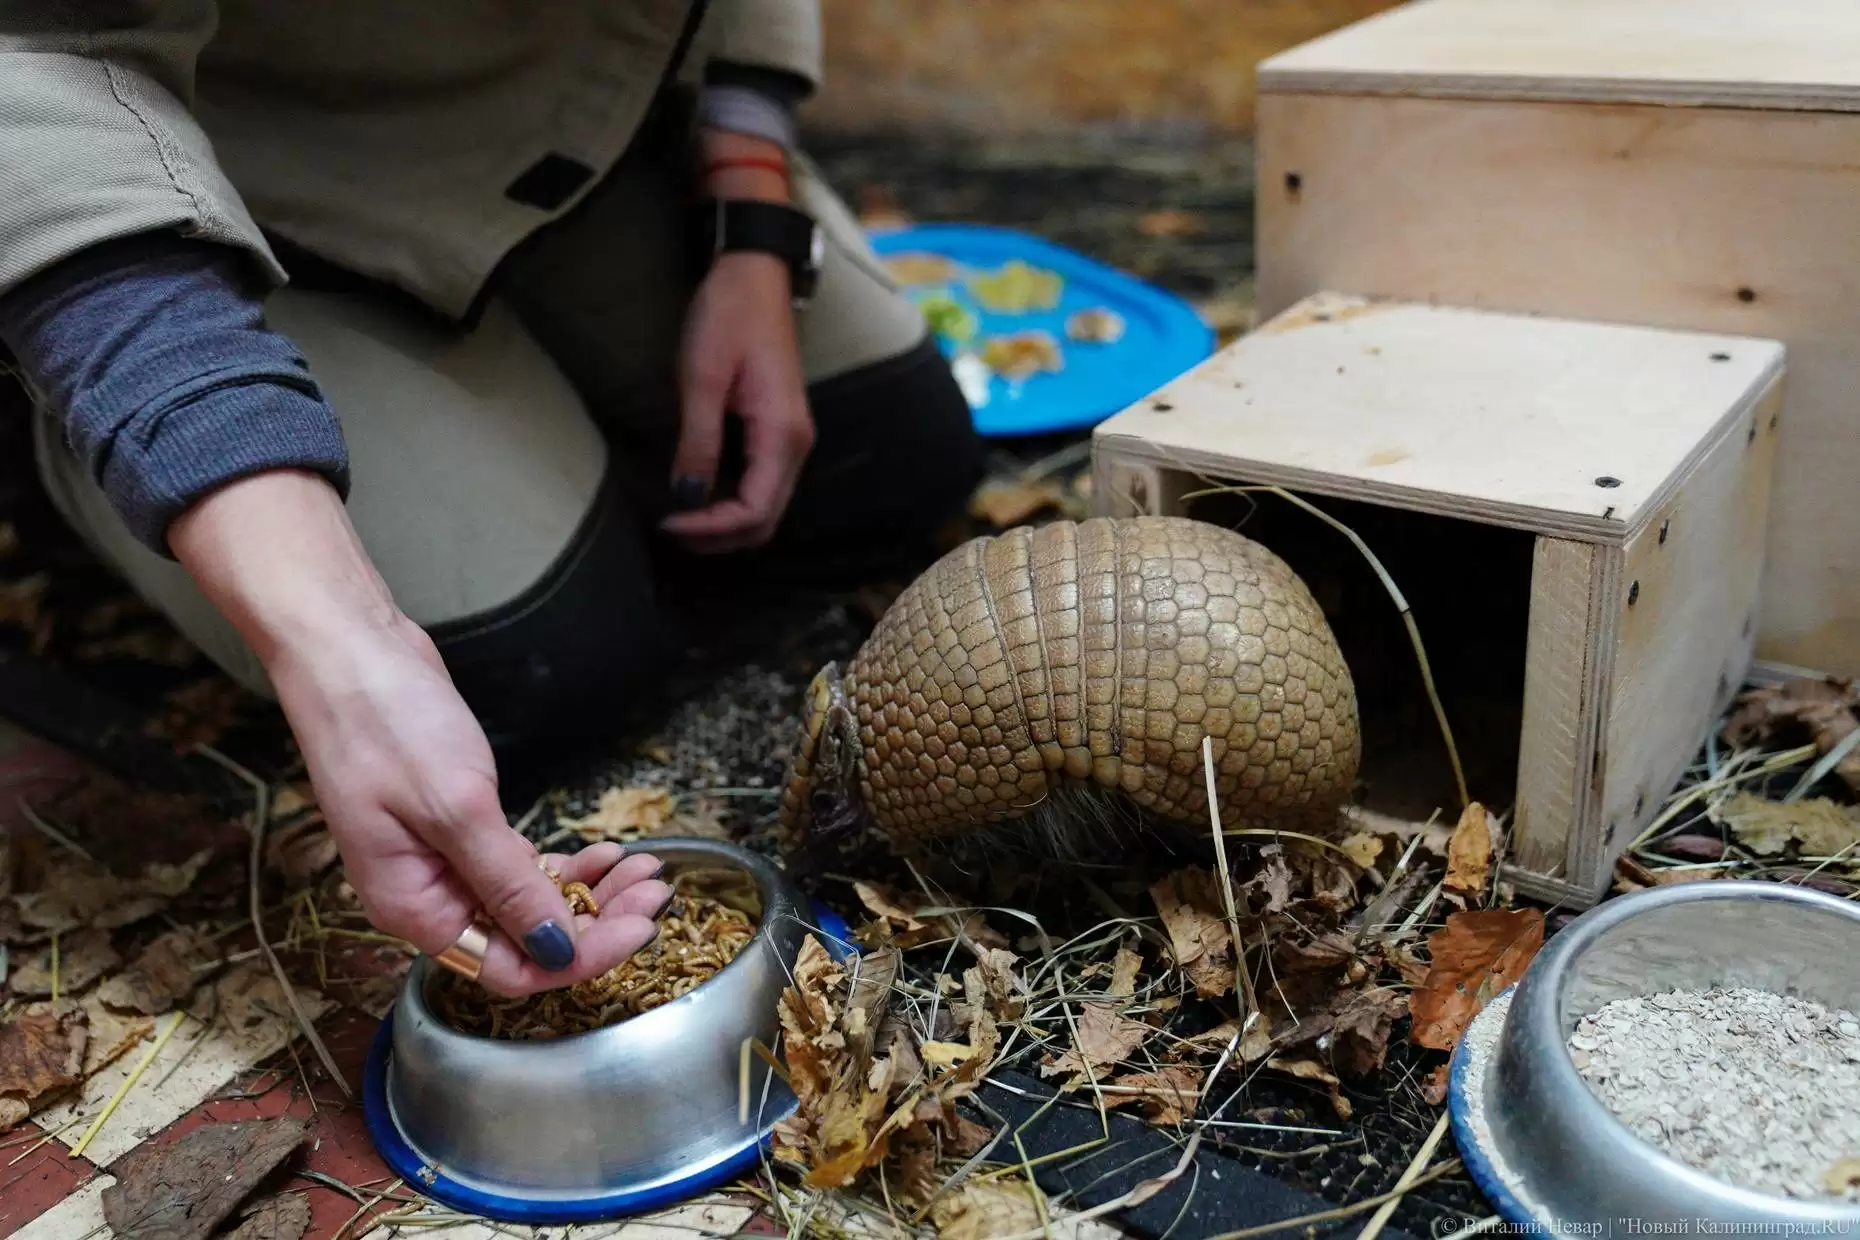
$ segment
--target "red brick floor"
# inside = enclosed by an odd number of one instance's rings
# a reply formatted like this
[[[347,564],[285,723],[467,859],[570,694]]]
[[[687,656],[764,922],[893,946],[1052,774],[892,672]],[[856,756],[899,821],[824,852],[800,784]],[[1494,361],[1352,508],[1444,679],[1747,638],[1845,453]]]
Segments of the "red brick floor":
[[[310,1120],[311,1135],[296,1166],[358,1191],[365,1200],[389,1188],[395,1181],[367,1135],[359,1099],[364,1060],[380,1021],[358,1009],[336,1006],[317,1021],[319,1031],[355,1097],[350,1101],[324,1076],[313,1053],[299,1043],[295,1059],[287,1049],[245,1067],[205,1093],[188,1111],[148,1134],[138,1146],[169,1143],[205,1124],[292,1115]],[[95,1240],[102,1218],[84,1190],[107,1175],[107,1168],[69,1153],[82,1131],[81,1124],[48,1141],[45,1127],[34,1120],[0,1137],[0,1240]],[[0,828],[14,826],[19,798],[53,791],[84,772],[83,763],[0,723]],[[353,1195],[295,1173],[285,1188],[305,1193],[313,1207],[309,1237],[357,1237],[366,1233],[373,1216],[403,1207],[405,1202],[385,1201],[364,1212]],[[760,1217],[744,1219],[744,1209],[761,1203],[744,1195],[713,1194],[703,1200],[723,1206],[726,1212],[714,1228],[681,1215],[677,1234],[783,1234],[783,1229]],[[476,1236],[528,1235],[530,1230],[498,1224],[497,1230],[471,1229]],[[126,1100],[109,1125],[135,1124],[133,1102]],[[624,1237],[634,1229],[605,1223],[587,1234]],[[640,1220],[641,1237],[675,1234]],[[568,1233],[547,1228],[552,1239]]]

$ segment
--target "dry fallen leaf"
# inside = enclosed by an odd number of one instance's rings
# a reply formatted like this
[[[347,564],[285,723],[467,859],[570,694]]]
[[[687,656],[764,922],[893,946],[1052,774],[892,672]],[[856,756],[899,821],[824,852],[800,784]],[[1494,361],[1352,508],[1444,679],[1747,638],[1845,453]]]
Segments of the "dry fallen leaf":
[[[1221,909],[1215,877],[1206,871],[1191,867],[1165,876],[1150,889],[1179,965],[1202,998],[1215,998],[1234,988],[1233,943]]]
[[[1257,873],[1241,886],[1241,894],[1246,898],[1246,906],[1256,914],[1272,914],[1284,911],[1291,904],[1295,883],[1294,875],[1283,853],[1276,853],[1268,857]],[[1211,897],[1218,902],[1218,892]],[[1211,877],[1207,880],[1211,888],[1213,881]],[[1213,909],[1218,912],[1218,903]]]
[[[266,864],[269,869],[280,876],[291,889],[306,886],[331,869],[341,857],[335,840],[319,814],[287,827],[279,828],[269,833],[266,843]]]
[[[271,822],[274,826],[291,821],[301,814],[314,811],[318,809],[313,788],[306,780],[280,787],[273,797],[269,809]]]
[[[308,1196],[300,1192],[291,1192],[265,1198],[246,1207],[242,1212],[242,1219],[237,1228],[227,1234],[226,1240],[301,1240],[311,1221],[311,1208]]]
[[[201,852],[180,865],[151,864],[139,878],[125,880],[96,865],[74,859],[63,860],[49,874],[42,890],[14,896],[23,926],[47,934],[64,934],[86,927],[117,930],[165,910],[172,899],[186,891],[210,857],[210,852]]]
[[[698,797],[675,811],[664,828],[657,834],[728,841],[732,835],[724,820],[723,806],[713,798]]]
[[[146,1016],[126,1016],[110,1011],[95,994],[84,1000],[88,1034],[83,1073],[88,1079],[120,1058],[131,1049],[154,1034],[154,1022]]]
[[[88,1024],[82,1007],[65,1000],[57,1004],[41,1003],[31,1005],[0,1026],[0,1132],[13,1126],[59,1094],[82,1080],[88,1040]]]
[[[1730,876],[1727,871],[1668,868],[1651,869],[1625,854],[1616,859],[1613,891],[1624,894],[1659,886],[1672,886],[1716,880]]]
[[[892,1057],[872,1058],[861,1050],[870,1046],[884,1015],[877,1007],[885,996],[878,986],[854,997],[851,981],[813,934],[805,936],[793,970],[793,980],[777,1001],[790,1086],[799,1104],[794,1114],[776,1127],[776,1157],[806,1169],[805,1182],[816,1188],[843,1188],[887,1154],[889,1095],[898,1064]]]
[[[233,681],[218,677],[210,677],[174,690],[165,696],[161,711],[149,721],[149,734],[168,738],[178,752],[187,752],[199,746],[218,746],[226,734],[238,724],[241,712],[247,700],[243,690]]]
[[[903,900],[894,889],[884,884],[858,881],[853,884],[855,893],[867,910],[887,920],[899,930],[914,931],[922,929],[925,923],[917,918],[914,912],[905,908]]]
[[[1781,854],[1792,840],[1800,844],[1802,856],[1826,857],[1844,854],[1860,861],[1860,809],[1841,806],[1826,798],[1805,798],[1788,804],[1769,801],[1750,793],[1741,792],[1729,797],[1713,811],[1713,817],[1727,824],[1740,843],[1758,855]]]
[[[190,889],[212,856],[211,849],[197,852],[178,864],[153,862],[145,866],[139,879],[132,881],[131,886],[139,893],[171,899],[181,896]]]
[[[205,1021],[215,1021],[236,1034],[247,1035],[264,1026],[290,1023],[291,1004],[276,977],[263,960],[251,959],[237,964],[213,984],[198,986],[186,1007],[189,1014]]]
[[[584,841],[624,840],[659,834],[674,811],[674,801],[669,791],[663,787],[642,786],[610,788],[603,793],[594,811],[584,817],[563,819],[561,825],[576,831]]]
[[[1411,1036],[1415,1043],[1442,1051],[1454,1048],[1471,1020],[1491,1000],[1519,979],[1544,943],[1544,916],[1538,909],[1459,911],[1448,916],[1444,928],[1429,937],[1431,963],[1425,982],[1410,995],[1410,1010],[1414,1018]]]
[[[217,958],[210,939],[199,931],[183,928],[159,937],[142,951],[124,971],[106,981],[98,993],[102,1001],[110,1006],[153,1016],[165,1013],[190,995]]]
[[[1351,995],[1336,1014],[1333,1024],[1331,1049],[1332,1061],[1342,1076],[1359,1079],[1368,1077],[1382,1068],[1394,1022],[1405,1013],[1407,1004],[1401,992],[1386,987],[1375,987]]]
[[[193,1130],[172,1143],[140,1145],[111,1166],[116,1181],[102,1191],[104,1218],[120,1240],[204,1240],[237,1209],[250,1192],[299,1147],[306,1134],[305,1121],[292,1117],[267,1120],[212,1124]]]
[[[1403,982],[1411,987],[1418,988],[1424,984],[1430,969],[1429,963],[1419,957],[1414,945],[1403,945],[1383,944],[1382,954],[1386,962],[1397,970]]]
[[[1493,851],[1489,819],[1485,806],[1472,801],[1463,812],[1448,844],[1448,867],[1444,885],[1446,890],[1471,898],[1482,896],[1489,882]]]
[[[61,996],[74,997],[122,962],[106,930],[86,929],[55,938],[52,945],[23,961],[13,970],[9,982],[14,994],[33,998],[51,996],[55,987]]]
[[[1787,735],[1807,735],[1824,755],[1829,753],[1860,725],[1860,691],[1851,679],[1826,679],[1802,678],[1771,688],[1754,689],[1742,695],[1723,729],[1726,739],[1740,747],[1759,741],[1769,742]],[[1860,749],[1854,749],[1833,768],[1850,789],[1860,793]]]
[[[1371,868],[1382,853],[1384,845],[1381,837],[1365,831],[1358,831],[1347,836],[1340,841],[1340,846],[1355,864],[1365,869]]]
[[[1069,1073],[1076,1082],[1088,1074],[1094,1079],[1102,1079],[1110,1068],[1127,1059],[1156,1032],[1151,1026],[1117,1014],[1116,1005],[1105,1002],[1086,1002],[1081,1004],[1077,1018],[1077,1041],[1053,1062],[1042,1066],[1041,1075],[1046,1078]]]
[[[1318,1061],[1311,1059],[1290,1060],[1276,1057],[1267,1061],[1266,1067],[1300,1079],[1315,1081],[1327,1086],[1332,1107],[1339,1118],[1345,1120],[1350,1118],[1353,1108],[1349,1100],[1341,1094],[1339,1078]]]
[[[937,1228],[938,1240],[989,1240],[1041,1229],[1042,1221],[1036,1203],[1023,1181],[999,1179],[986,1181],[969,1181],[958,1190],[939,1199],[931,1208],[931,1217]]]
[[[1202,1068],[1174,1063],[1151,1073],[1130,1073],[1113,1077],[1110,1085],[1143,1090],[1142,1095],[1105,1094],[1105,1106],[1113,1107],[1134,1103],[1142,1107],[1156,1126],[1172,1127],[1180,1124],[1195,1111],[1204,1074]]]
[[[923,1062],[935,1067],[953,1068],[975,1057],[977,1052],[975,1047],[965,1042],[925,1041],[916,1049]]]
[[[1020,959],[1013,953],[999,947],[986,947],[981,950],[976,963],[964,971],[965,996],[972,1004],[979,1003],[998,1019],[1011,1021],[1018,1018],[1024,1006],[1024,990],[1016,971]]]
[[[1346,966],[1356,955],[1356,944],[1350,935],[1341,931],[1326,931],[1308,940],[1282,938],[1275,946],[1273,957],[1277,971],[1291,974],[1335,970]]]
[[[1106,991],[1106,995],[1118,997],[1129,997],[1134,995],[1136,982],[1142,962],[1141,957],[1136,953],[1124,948],[1118,948],[1114,959],[1111,979]]]
[[[1662,838],[1651,850],[1663,856],[1698,861],[1714,861],[1722,858],[1725,850],[1724,842],[1713,836],[1693,834],[1686,834]]]
[[[1422,1096],[1429,1106],[1438,1106],[1445,1101],[1449,1089],[1450,1065],[1442,1064],[1435,1068],[1424,1081],[1422,1087]]]

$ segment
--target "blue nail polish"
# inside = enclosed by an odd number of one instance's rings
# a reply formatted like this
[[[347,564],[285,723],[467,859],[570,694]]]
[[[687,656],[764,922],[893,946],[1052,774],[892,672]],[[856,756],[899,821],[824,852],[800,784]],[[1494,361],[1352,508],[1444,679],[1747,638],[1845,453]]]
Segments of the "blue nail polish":
[[[694,510],[702,505],[706,497],[707,487],[702,477],[686,475],[677,479],[672,488],[671,502],[674,509],[681,512]]]
[[[524,940],[526,951],[537,964],[551,972],[565,971],[573,964],[575,956],[574,945],[567,932],[555,921],[549,920],[538,925],[527,934]]]

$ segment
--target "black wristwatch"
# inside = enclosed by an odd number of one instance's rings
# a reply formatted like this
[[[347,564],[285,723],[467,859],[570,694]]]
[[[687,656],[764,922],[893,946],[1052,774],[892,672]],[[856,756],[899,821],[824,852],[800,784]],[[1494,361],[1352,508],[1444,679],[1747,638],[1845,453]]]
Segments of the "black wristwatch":
[[[694,241],[695,257],[701,271],[707,271],[718,255],[735,251],[770,252],[788,265],[794,306],[805,307],[816,291],[824,254],[824,234],[814,219],[798,209],[778,203],[744,199],[708,199],[699,205]]]

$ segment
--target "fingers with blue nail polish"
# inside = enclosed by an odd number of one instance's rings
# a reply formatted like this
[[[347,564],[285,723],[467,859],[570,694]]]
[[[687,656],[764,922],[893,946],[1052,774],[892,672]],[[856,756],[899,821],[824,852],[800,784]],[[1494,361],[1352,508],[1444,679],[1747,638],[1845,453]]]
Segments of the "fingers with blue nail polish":
[[[671,502],[674,510],[680,512],[693,511],[701,507],[707,498],[708,484],[704,478],[693,475],[686,475],[678,478],[674,483],[671,495]]]
[[[573,965],[575,958],[575,944],[563,927],[552,920],[543,922],[531,930],[524,938],[525,951],[538,965],[551,972],[564,972]]]

